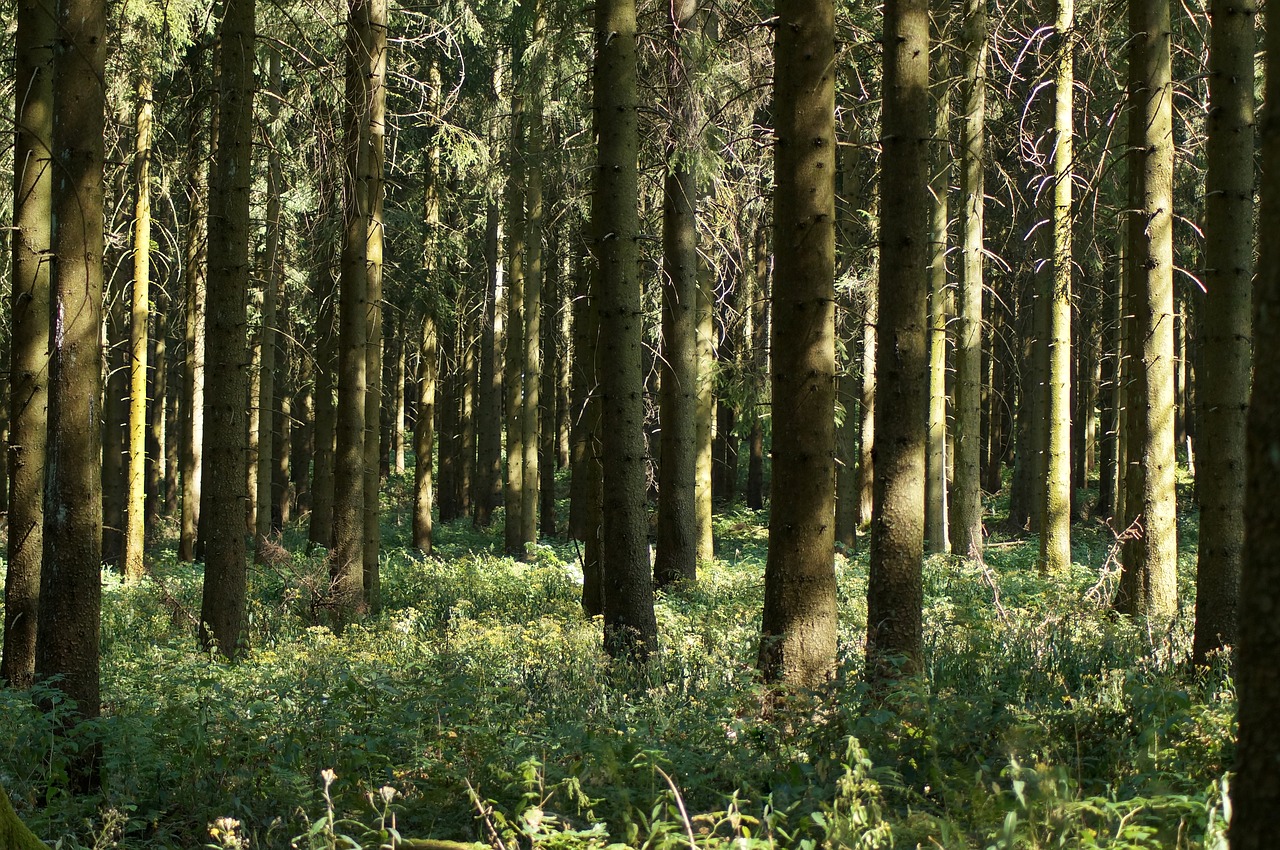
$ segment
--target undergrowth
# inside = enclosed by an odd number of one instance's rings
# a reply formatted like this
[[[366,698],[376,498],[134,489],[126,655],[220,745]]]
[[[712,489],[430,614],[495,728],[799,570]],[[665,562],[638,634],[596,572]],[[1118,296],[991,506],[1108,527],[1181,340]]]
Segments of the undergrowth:
[[[234,665],[195,650],[193,612],[199,611],[200,571],[159,552],[143,585],[128,588],[108,578],[103,613],[103,718],[58,736],[68,707],[55,701],[43,712],[29,694],[0,689],[0,779],[34,832],[63,847],[381,847],[396,837],[452,839],[505,848],[680,847],[1223,848],[1235,705],[1228,661],[1198,672],[1187,667],[1194,527],[1184,528],[1184,614],[1172,630],[1153,634],[1109,613],[1106,599],[1115,579],[1108,530],[1078,528],[1073,570],[1053,577],[1038,573],[1031,541],[994,540],[985,564],[933,556],[925,567],[926,676],[871,694],[860,678],[867,566],[865,553],[838,556],[842,665],[835,685],[770,710],[752,669],[763,593],[764,515],[741,510],[718,517],[719,560],[703,567],[697,588],[658,598],[662,651],[644,674],[614,666],[600,651],[600,625],[581,616],[576,547],[557,541],[538,546],[529,564],[498,557],[499,539],[462,525],[438,527],[436,555],[423,559],[407,548],[405,512],[391,490],[382,565],[385,611],[337,636],[322,624],[326,563],[291,532],[251,574],[250,653]],[[99,743],[106,785],[96,796],[73,796],[63,789],[74,752]]]

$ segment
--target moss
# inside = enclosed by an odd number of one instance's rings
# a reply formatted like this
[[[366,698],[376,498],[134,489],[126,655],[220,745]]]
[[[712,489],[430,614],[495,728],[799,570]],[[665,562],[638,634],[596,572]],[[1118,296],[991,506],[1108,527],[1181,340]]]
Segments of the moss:
[[[0,850],[47,850],[47,846],[34,835],[17,816],[4,789],[0,785]]]

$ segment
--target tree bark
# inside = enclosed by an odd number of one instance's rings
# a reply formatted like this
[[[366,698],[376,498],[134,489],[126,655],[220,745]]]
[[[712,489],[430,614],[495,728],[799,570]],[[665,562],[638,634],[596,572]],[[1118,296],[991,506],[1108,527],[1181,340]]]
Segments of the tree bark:
[[[1280,473],[1276,450],[1280,443],[1280,265],[1280,241],[1274,238],[1280,223],[1280,123],[1280,104],[1270,96],[1264,105],[1260,127],[1262,174],[1258,219],[1260,232],[1271,237],[1259,240],[1258,275],[1254,290],[1253,386],[1247,418],[1245,518],[1239,606],[1238,653],[1235,664],[1239,729],[1230,836],[1231,850],[1265,850],[1276,842],[1276,812],[1280,810],[1280,773],[1275,770],[1280,755],[1280,645],[1280,618],[1275,617],[1280,600]],[[1266,25],[1266,91],[1280,92],[1280,7],[1268,6]],[[1253,5],[1237,7],[1247,17]]]
[[[48,412],[50,323],[52,214],[53,46],[57,30],[53,0],[20,0],[16,14],[15,59],[14,203],[10,303],[11,324],[8,465],[9,483],[3,650],[0,660],[0,677],[12,688],[29,688],[34,678],[43,542],[43,512]]]
[[[221,55],[218,144],[209,202],[209,263],[206,355],[208,368],[205,399],[205,458],[208,518],[201,620],[201,642],[234,659],[242,648],[247,580],[245,534],[246,468],[246,433],[247,351],[245,332],[249,268],[250,193],[253,128],[255,0],[227,0],[220,30]]]
[[[984,146],[985,142],[988,33],[986,0],[965,0],[962,29],[963,47],[963,77],[961,97],[960,188],[961,269],[959,279],[955,340],[956,377],[954,434],[955,460],[950,521],[951,551],[971,559],[983,558],[982,449],[982,361],[985,216]]]
[[[599,147],[593,195],[594,242],[599,265],[599,354],[603,482],[602,539],[609,542],[602,550],[605,648],[612,656],[643,663],[658,647],[647,536],[642,359],[642,310],[639,274],[638,97],[636,42],[636,9],[634,0],[603,0],[595,6],[595,60],[593,72],[594,122]]]
[[[1141,352],[1141,364],[1134,363],[1128,406],[1130,437],[1125,525],[1137,521],[1143,533],[1126,543],[1116,606],[1121,613],[1161,620],[1171,618],[1177,611],[1173,367],[1173,159],[1170,7],[1168,0],[1130,0],[1130,154],[1127,282],[1131,288],[1134,309],[1135,349]]]
[[[879,310],[876,380],[880,391],[875,414],[876,449],[868,606],[867,672],[874,679],[919,671],[922,648],[922,544],[924,529],[925,429],[928,391],[926,226],[928,213],[927,168],[929,51],[927,0],[888,0],[885,5]]]
[[[1218,0],[1210,5],[1211,27],[1205,226],[1205,298],[1201,306],[1201,380],[1198,393],[1200,422],[1198,494],[1200,505],[1199,551],[1193,661],[1204,664],[1211,652],[1235,644],[1242,541],[1245,537],[1244,517],[1246,417],[1250,377],[1251,295],[1253,277],[1254,115],[1254,8],[1252,4]],[[1269,61],[1280,63],[1280,56],[1273,55]]]
[[[145,532],[147,405],[148,330],[150,306],[150,267],[151,211],[150,167],[152,136],[152,83],[149,70],[140,70],[136,91],[136,134],[134,158],[135,206],[133,241],[133,271],[130,308],[128,372],[129,390],[127,438],[127,472],[126,527],[124,535],[123,573],[126,583],[140,581],[144,571]]]
[[[1073,164],[1074,9],[1073,0],[1058,0],[1053,43],[1054,85],[1052,145],[1052,241],[1050,295],[1048,303],[1045,438],[1045,500],[1040,531],[1040,561],[1042,569],[1056,571],[1068,569],[1071,563],[1070,530],[1072,493],[1072,476],[1070,458],[1071,426],[1071,311],[1073,260],[1073,221],[1072,196]]]
[[[687,64],[691,26],[697,13],[697,1],[671,4],[668,25],[668,73],[671,80],[669,109],[672,116],[666,144],[666,173],[663,190],[661,302],[660,452],[658,518],[654,574],[657,587],[664,588],[683,582],[696,582],[698,555],[698,517],[696,509],[698,371],[696,309],[698,281],[696,201],[697,185],[690,158],[694,137],[694,94]]]
[[[106,4],[101,0],[64,0],[58,4],[52,93],[54,105],[51,154],[58,178],[53,184],[52,283],[52,328],[49,366],[48,437],[45,473],[43,544],[35,671],[36,680],[60,676],[55,686],[77,705],[66,723],[100,714],[99,665],[102,509],[99,410],[103,359],[100,344],[104,238],[103,200],[105,105]],[[81,791],[96,786],[96,747],[90,746],[78,755],[73,782]]]
[[[775,190],[773,199],[775,266],[771,343],[774,438],[769,543],[765,577],[765,600],[758,665],[766,681],[811,688],[829,680],[835,672],[837,629],[834,561],[835,449],[834,403],[835,399],[834,288],[835,264],[835,131],[834,4],[828,0],[779,0],[775,48]]]

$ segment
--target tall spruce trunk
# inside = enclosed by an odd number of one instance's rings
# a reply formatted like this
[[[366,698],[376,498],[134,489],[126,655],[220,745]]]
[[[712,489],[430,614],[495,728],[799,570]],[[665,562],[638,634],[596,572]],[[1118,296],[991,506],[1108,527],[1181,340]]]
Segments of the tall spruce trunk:
[[[697,8],[697,1],[671,5],[668,27],[671,119],[666,147],[666,173],[663,189],[661,300],[660,463],[657,537],[654,570],[656,584],[663,588],[683,581],[696,582],[698,553],[698,519],[695,507],[697,464],[697,398],[698,376],[696,310],[698,279],[696,204],[697,186],[688,153],[693,140],[694,95],[687,65],[688,42]]]
[[[415,469],[413,525],[412,530],[414,547],[426,555],[433,551],[433,523],[432,512],[434,499],[432,469],[434,446],[434,426],[439,358],[436,322],[433,308],[427,307],[422,319],[419,353],[417,415],[414,432]]]
[[[50,331],[51,265],[45,255],[51,249],[53,190],[51,152],[53,124],[53,42],[57,31],[53,0],[20,0],[16,16],[15,59],[14,201],[10,301],[10,340],[8,472],[9,476],[7,553],[5,579],[3,652],[0,656],[0,677],[12,688],[28,688],[34,680],[43,541],[43,512],[48,410],[48,374]]]
[[[255,560],[260,561],[271,532],[273,471],[275,464],[275,448],[272,435],[277,426],[279,414],[275,406],[276,390],[276,347],[280,321],[279,305],[284,271],[281,253],[281,209],[280,196],[284,188],[278,143],[272,141],[267,154],[267,197],[265,214],[266,236],[261,262],[262,280],[261,321],[258,337],[257,417],[256,492],[253,529]],[[280,95],[283,89],[280,51],[269,50],[268,67],[270,93],[277,95],[268,98],[268,123],[274,129],[278,123]]]
[[[955,345],[956,378],[954,436],[955,456],[950,523],[952,552],[971,559],[983,558],[982,451],[982,419],[984,246],[986,99],[988,41],[987,0],[965,0],[962,25],[963,71],[961,94],[960,169],[960,218],[961,266],[958,287]]]
[[[126,526],[123,538],[123,574],[127,582],[139,582],[144,570],[145,531],[148,341],[150,301],[151,198],[150,173],[153,104],[150,72],[144,68],[139,73],[135,94],[136,114],[134,165],[135,203],[133,238],[133,273],[130,304],[128,373],[129,392],[127,436],[127,473]]]
[[[748,508],[759,510],[764,507],[764,418],[768,404],[768,306],[770,295],[770,270],[766,224],[757,220],[753,241],[753,261],[755,268],[751,298],[750,377],[751,393],[748,411],[751,418],[749,432],[749,453],[746,500]]]
[[[926,231],[928,214],[927,167],[929,53],[927,0],[887,0],[884,9],[884,59],[878,345],[875,377],[880,390],[875,413],[876,448],[868,605],[867,672],[873,679],[919,671],[922,651],[922,556],[925,460],[924,453],[928,388]]]
[[[544,126],[541,63],[525,66],[528,92],[528,123],[525,144],[528,160],[526,187],[526,249],[525,278],[523,291],[525,331],[523,337],[523,408],[521,416],[522,437],[521,506],[521,538],[526,546],[536,543],[539,484],[538,457],[540,443],[541,339],[541,313],[544,266],[543,260],[544,210],[543,171]],[[523,0],[533,23],[533,43],[541,43],[545,34],[545,25],[539,0]]]
[[[381,548],[380,509],[380,483],[383,341],[384,175],[386,119],[387,26],[388,10],[387,0],[368,0],[368,22],[363,34],[367,95],[366,137],[368,146],[363,175],[365,202],[367,210],[365,265],[367,285],[363,467],[364,483],[362,513],[363,531],[362,558],[364,603],[374,614],[381,609],[379,556]]]
[[[202,99],[201,85],[205,78],[201,46],[189,48],[187,61],[195,102],[189,112],[184,142],[186,146],[184,166],[188,206],[184,237],[184,286],[185,308],[181,443],[180,449],[181,509],[178,555],[179,562],[192,562],[195,558],[200,509],[202,500],[204,420],[205,352],[208,252],[208,180],[204,136],[207,108]]]
[[[69,728],[77,718],[95,718],[100,714],[99,663],[102,516],[99,405],[103,360],[100,346],[104,237],[103,197],[105,108],[106,3],[101,0],[64,0],[57,5],[57,30],[60,39],[53,72],[52,164],[59,179],[53,181],[52,310],[57,319],[50,340],[47,455],[45,469],[43,546],[34,677],[39,680],[60,676],[54,686],[77,705],[74,714],[62,720]],[[90,744],[75,757],[72,783],[82,791],[96,785],[96,747]]]
[[[344,174],[343,211],[344,231],[340,265],[340,288],[338,329],[338,392],[336,414],[336,447],[334,465],[333,552],[331,571],[338,626],[364,608],[364,528],[365,478],[364,473],[367,378],[366,372],[369,308],[367,255],[369,227],[367,118],[369,97],[366,32],[369,20],[369,0],[349,0],[347,29],[346,110],[344,117],[344,141],[347,164]]]
[[[594,245],[599,265],[599,366],[603,484],[601,538],[609,543],[602,550],[605,649],[612,655],[643,663],[657,648],[657,632],[647,538],[646,465],[643,429],[642,311],[639,275],[638,104],[635,0],[603,0],[596,4],[593,120],[598,143],[593,196]]]
[[[947,475],[948,457],[947,409],[948,405],[947,328],[949,314],[954,312],[953,295],[948,286],[947,260],[950,214],[948,199],[952,182],[951,117],[952,60],[950,44],[944,43],[932,45],[938,54],[931,66],[933,98],[933,116],[930,182],[929,308],[929,400],[927,412],[925,499],[925,548],[930,553],[949,552]],[[949,9],[943,7],[934,16],[935,26],[945,31],[950,18]]]
[[[208,309],[206,332],[206,375],[204,451],[207,527],[200,641],[233,659],[242,649],[247,586],[245,529],[246,477],[246,437],[247,347],[245,334],[249,268],[250,196],[253,134],[255,0],[227,0],[219,35],[221,64],[217,150],[210,190],[209,214]]]
[[[1177,611],[1173,361],[1173,159],[1170,0],[1130,0],[1130,152],[1127,284],[1131,286],[1136,350],[1141,360],[1134,363],[1128,405],[1128,479],[1126,483],[1126,525],[1138,521],[1143,533],[1126,542],[1116,606],[1121,613],[1161,620],[1171,618]]]
[[[835,672],[837,631],[834,556],[835,466],[835,351],[834,332],[835,221],[834,4],[828,0],[779,0],[775,48],[775,190],[773,199],[775,266],[771,343],[774,438],[769,543],[765,577],[765,597],[758,665],[766,681],[811,688],[829,680]]]
[[[1280,618],[1275,617],[1280,596],[1280,467],[1276,462],[1276,448],[1280,443],[1280,324],[1280,241],[1273,236],[1280,227],[1280,120],[1280,102],[1268,96],[1261,117],[1261,206],[1258,214],[1259,232],[1270,236],[1259,241],[1258,275],[1254,291],[1253,387],[1247,416],[1246,455],[1245,533],[1239,602],[1238,651],[1235,666],[1239,728],[1230,838],[1232,850],[1265,850],[1275,844],[1276,812],[1280,810],[1280,773],[1275,769],[1280,754],[1280,642]],[[1280,7],[1270,5],[1266,19],[1267,92],[1280,92]],[[1238,13],[1247,16],[1254,6],[1243,6]]]
[[[1040,529],[1040,563],[1043,570],[1066,570],[1071,564],[1070,532],[1072,489],[1070,454],[1071,432],[1071,315],[1073,259],[1072,250],[1073,228],[1072,191],[1073,168],[1074,0],[1058,0],[1053,40],[1054,90],[1052,140],[1052,252],[1050,258],[1050,297],[1048,301],[1045,435],[1045,498]]]
[[[513,91],[511,97],[511,135],[508,152],[509,160],[505,201],[508,225],[508,275],[505,347],[503,377],[505,398],[507,471],[505,491],[504,544],[508,556],[523,559],[526,553],[523,523],[523,437],[523,373],[525,320],[524,313],[525,297],[526,223],[525,212],[526,176],[524,160],[524,99],[518,88],[523,49],[523,34],[513,38]]]
[[[1201,366],[1199,396],[1199,474],[1196,481],[1201,514],[1193,660],[1203,664],[1211,652],[1235,644],[1242,543],[1244,539],[1245,445],[1246,419],[1250,376],[1251,294],[1253,277],[1254,115],[1254,7],[1229,0],[1218,0],[1210,5],[1211,25],[1205,226],[1205,282],[1207,293],[1202,305]]]

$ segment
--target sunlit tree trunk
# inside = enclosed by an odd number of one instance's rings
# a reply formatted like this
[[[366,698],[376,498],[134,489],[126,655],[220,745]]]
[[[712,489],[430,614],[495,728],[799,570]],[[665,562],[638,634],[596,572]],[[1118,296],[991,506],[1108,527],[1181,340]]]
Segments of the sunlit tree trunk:
[[[746,502],[749,508],[756,510],[764,508],[764,417],[767,411],[768,372],[768,305],[770,297],[769,260],[766,223],[760,221],[756,223],[753,241],[753,262],[755,268],[751,293],[751,354],[750,377],[752,396],[748,410],[751,417],[749,433],[749,455]]]
[[[834,287],[835,265],[835,131],[834,4],[828,0],[779,0],[774,59],[775,147],[774,239],[776,277],[772,292],[773,467],[770,492],[771,507],[764,607],[758,665],[766,681],[812,688],[833,676],[836,660],[836,584],[834,568],[835,448],[834,402],[835,398]]]
[[[9,484],[7,550],[4,590],[4,630],[0,677],[12,688],[28,688],[34,679],[41,571],[48,401],[51,264],[48,255],[51,246],[53,190],[51,152],[53,125],[52,51],[56,30],[53,0],[21,0],[16,13],[15,58],[14,198],[10,300],[9,426],[8,459]]]
[[[1127,412],[1129,433],[1126,523],[1138,521],[1143,532],[1126,543],[1116,606],[1121,613],[1163,619],[1174,616],[1177,607],[1173,369],[1173,160],[1170,2],[1166,0],[1130,0],[1130,156],[1127,284],[1132,294],[1136,350],[1142,362],[1134,363]]]
[[[1242,540],[1244,536],[1245,436],[1250,373],[1251,297],[1253,275],[1254,119],[1254,7],[1229,0],[1218,0],[1210,5],[1211,25],[1205,226],[1205,298],[1202,303],[1202,379],[1198,387],[1200,422],[1198,494],[1200,505],[1199,552],[1193,660],[1203,664],[1212,651],[1235,643]],[[1274,231],[1266,231],[1264,242],[1274,238]],[[1275,106],[1268,116],[1274,122]]]
[[[542,79],[544,63],[539,62],[527,65],[528,123],[525,144],[529,162],[526,185],[526,253],[523,315],[525,323],[523,358],[522,464],[521,481],[521,538],[526,546],[537,541],[538,490],[540,482],[538,469],[541,375],[541,322],[544,263],[543,241],[544,229],[543,165],[544,129]],[[533,23],[533,43],[541,43],[546,35],[540,0],[524,0]]]
[[[507,471],[504,498],[505,507],[504,536],[506,554],[518,558],[526,556],[523,523],[523,438],[523,370],[525,321],[524,312],[525,296],[526,224],[525,211],[526,177],[524,158],[524,100],[520,87],[524,35],[520,33],[513,40],[512,62],[513,90],[511,96],[511,129],[506,194],[508,275],[505,348],[503,377],[506,406],[506,445]]]
[[[149,70],[140,70],[136,90],[136,133],[134,159],[135,207],[133,238],[133,272],[130,307],[128,371],[129,392],[127,438],[127,471],[126,526],[124,535],[123,572],[126,582],[138,582],[144,571],[145,532],[147,399],[148,332],[150,300],[151,193],[150,170],[152,135],[152,83]]]
[[[638,96],[636,44],[636,8],[634,0],[600,0],[595,9],[594,126],[598,142],[593,197],[594,246],[599,263],[599,371],[601,402],[601,456],[603,467],[602,551],[604,614],[604,647],[612,655],[643,663],[658,646],[647,538],[645,449],[643,436],[642,313],[639,275]]]
[[[365,265],[367,293],[363,467],[364,481],[363,506],[363,587],[365,605],[375,613],[381,608],[379,557],[381,546],[380,479],[383,341],[384,176],[386,117],[387,28],[388,0],[368,0],[368,21],[364,36],[366,69],[367,101],[366,129],[368,149],[363,180],[367,213]]]
[[[922,652],[922,561],[926,420],[928,391],[926,227],[928,214],[927,167],[929,53],[927,0],[887,0],[884,13],[884,59],[878,343],[875,376],[880,391],[875,414],[876,449],[868,606],[867,673],[874,678],[918,671]]]
[[[953,312],[953,298],[948,286],[947,256],[950,214],[948,200],[951,184],[952,156],[950,140],[951,110],[951,50],[949,44],[934,45],[939,51],[938,61],[934,63],[932,149],[930,180],[929,313],[929,395],[926,452],[925,499],[925,547],[928,552],[949,552],[947,481],[947,358],[947,322],[949,313]],[[944,29],[950,16],[945,9],[941,15],[935,15],[936,25]]]
[[[697,0],[671,5],[668,26],[671,124],[668,129],[662,224],[663,251],[660,281],[662,301],[660,411],[660,447],[658,520],[654,575],[659,588],[696,579],[698,554],[698,517],[695,507],[697,463],[697,400],[698,377],[696,309],[698,280],[696,204],[697,188],[689,153],[694,131],[693,90],[686,64],[691,25],[697,12]]]
[[[367,185],[369,146],[367,141],[369,100],[367,38],[370,0],[349,0],[347,34],[346,98],[344,125],[346,163],[343,204],[344,234],[341,254],[338,347],[338,385],[334,474],[333,555],[331,570],[339,623],[364,610],[364,477],[369,303],[369,279],[367,259],[370,211]]]
[[[712,276],[708,270],[699,274],[695,301],[697,375],[695,495],[695,509],[697,529],[697,558],[704,563],[710,563],[714,558],[712,470],[713,466],[713,429],[714,407],[713,380],[714,358],[714,297],[711,290]]]
[[[986,0],[965,0],[962,27],[963,49],[963,73],[961,94],[960,187],[961,268],[959,277],[955,339],[956,353],[956,375],[954,435],[955,459],[950,520],[951,550],[964,557],[979,559],[983,556],[982,463],[982,361],[985,212],[984,148],[985,144],[988,33]]]
[[[1073,162],[1074,11],[1073,0],[1058,0],[1053,44],[1054,87],[1052,145],[1052,205],[1051,297],[1048,304],[1045,439],[1045,500],[1040,531],[1040,562],[1043,569],[1054,571],[1067,569],[1071,562],[1070,533],[1072,482],[1070,455],[1071,429],[1071,314],[1073,259],[1073,223],[1072,196]]]
[[[266,236],[262,262],[262,292],[257,385],[258,436],[254,540],[255,560],[261,560],[263,549],[271,533],[273,471],[275,464],[273,432],[277,426],[278,413],[275,408],[276,386],[276,345],[280,322],[278,310],[284,271],[281,250],[281,193],[284,189],[279,150],[281,140],[276,139],[268,146],[267,163],[267,197],[265,213]],[[269,93],[276,95],[267,98],[268,123],[273,132],[278,122],[280,98],[283,89],[281,58],[278,50],[271,49],[268,56]]]
[[[57,4],[57,43],[52,84],[54,110],[51,153],[57,180],[53,181],[52,288],[53,331],[50,340],[47,450],[45,472],[43,547],[34,677],[39,680],[61,677],[52,685],[76,703],[75,713],[62,722],[100,715],[99,662],[102,515],[99,404],[103,363],[100,336],[103,284],[106,3],[101,0],[63,0]],[[91,743],[76,758],[73,780],[81,791],[97,784],[94,747]]]

